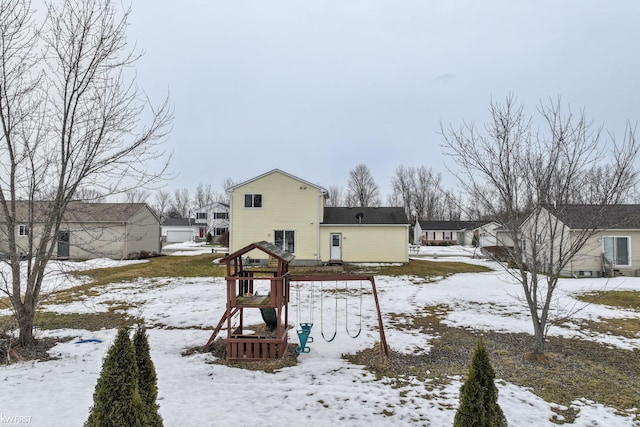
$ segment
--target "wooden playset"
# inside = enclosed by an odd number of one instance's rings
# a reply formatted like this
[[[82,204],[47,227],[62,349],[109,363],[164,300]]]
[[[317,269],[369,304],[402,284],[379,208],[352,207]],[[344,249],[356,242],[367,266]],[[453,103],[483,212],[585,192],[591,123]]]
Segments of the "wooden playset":
[[[204,348],[208,350],[226,323],[227,330],[226,348],[228,360],[261,360],[283,358],[288,344],[287,332],[289,327],[289,306],[292,282],[299,289],[304,284],[320,282],[320,290],[325,282],[346,282],[357,281],[370,283],[376,306],[380,336],[381,350],[388,357],[388,351],[374,278],[367,275],[310,275],[300,276],[290,275],[289,264],[295,256],[270,243],[261,241],[249,245],[225,257],[220,261],[226,263],[226,282],[227,288],[226,309]],[[258,334],[245,330],[245,320],[246,310],[259,310],[267,328],[267,332]],[[310,350],[306,345],[314,340],[310,335],[313,322],[301,323],[297,331],[300,343],[295,350],[300,353],[306,353]],[[244,264],[247,260],[247,253],[257,249],[268,255],[270,261],[268,269],[255,268]],[[330,336],[322,329],[321,334],[328,342],[336,336],[337,330]],[[347,330],[350,336],[357,337],[360,332],[351,333]],[[232,321],[237,315],[237,325]],[[362,298],[362,288],[359,296]]]

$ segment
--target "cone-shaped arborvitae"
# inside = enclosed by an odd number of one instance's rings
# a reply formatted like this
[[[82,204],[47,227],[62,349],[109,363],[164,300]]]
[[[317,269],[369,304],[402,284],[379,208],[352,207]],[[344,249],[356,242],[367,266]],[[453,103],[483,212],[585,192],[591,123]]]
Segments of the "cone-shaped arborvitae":
[[[101,373],[96,385],[93,398],[94,402],[85,426],[116,427],[126,426],[135,427],[143,427],[148,425],[144,406],[139,393],[138,384],[138,373],[134,348],[129,337],[129,328],[121,328],[118,332],[115,342],[110,348],[104,361]]]
[[[454,427],[507,427],[507,421],[498,403],[498,391],[494,381],[495,377],[495,372],[491,365],[489,357],[484,345],[482,337],[480,337],[474,354],[467,378],[460,391],[460,405],[455,415],[454,422]]]
[[[154,427],[159,427],[163,425],[162,418],[158,411],[159,407],[156,403],[157,393],[157,377],[154,365],[151,358],[149,345],[145,327],[142,323],[139,323],[133,338],[133,344],[135,349],[139,383],[138,381],[140,396],[145,407],[148,425]]]

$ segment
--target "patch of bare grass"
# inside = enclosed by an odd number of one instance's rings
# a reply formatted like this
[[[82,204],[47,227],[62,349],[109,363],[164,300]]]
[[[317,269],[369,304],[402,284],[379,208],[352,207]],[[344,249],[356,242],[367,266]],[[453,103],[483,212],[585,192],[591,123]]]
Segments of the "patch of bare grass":
[[[457,262],[436,262],[425,260],[410,260],[409,263],[400,265],[384,265],[377,268],[376,274],[392,276],[410,275],[419,277],[448,276],[457,273],[466,273],[487,272],[491,270],[483,266]]]
[[[622,318],[602,319],[602,318],[597,321],[585,320],[580,323],[580,329],[594,331],[600,333],[620,336],[628,338],[640,338],[640,318]]]
[[[116,267],[92,269],[71,273],[80,276],[89,276],[92,280],[94,285],[102,285],[112,283],[128,282],[141,278],[176,277],[205,277],[209,276],[220,277],[224,276],[226,272],[224,266],[212,263],[214,259],[222,257],[222,254],[205,254],[194,256],[165,256],[148,259],[148,262]]]
[[[600,304],[627,309],[640,310],[640,291],[598,291],[596,292],[591,292],[578,296],[577,299],[592,304]]]
[[[133,325],[136,319],[125,313],[121,313],[114,311],[107,312],[85,313],[67,313],[63,314],[48,312],[37,312],[35,319],[35,326],[39,329],[45,330],[60,329],[83,329],[91,331],[95,331],[103,329],[114,329],[124,325]]]
[[[491,359],[497,378],[526,387],[546,401],[566,406],[567,410],[556,410],[568,423],[573,421],[578,411],[570,404],[575,400],[584,398],[612,407],[625,414],[634,413],[631,409],[640,407],[640,351],[623,350],[588,341],[550,337],[546,346],[546,352],[543,358],[529,358],[533,338],[527,334],[507,334],[491,332],[483,332],[484,342]],[[443,306],[425,307],[424,312],[409,314],[395,314],[390,317],[403,328],[411,328],[436,336],[430,343],[431,351],[409,355],[392,352],[388,365],[382,370],[368,363],[374,350],[370,349],[346,357],[353,362],[368,366],[377,374],[394,378],[400,388],[403,384],[407,375],[415,376],[431,386],[448,384],[452,376],[465,376],[480,332],[462,328],[454,328],[444,325],[441,321],[446,311]],[[551,422],[561,423],[560,416]]]

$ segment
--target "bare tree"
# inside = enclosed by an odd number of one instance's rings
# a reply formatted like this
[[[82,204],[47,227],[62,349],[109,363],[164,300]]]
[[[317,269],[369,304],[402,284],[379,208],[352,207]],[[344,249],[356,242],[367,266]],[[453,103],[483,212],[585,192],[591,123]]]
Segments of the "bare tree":
[[[195,209],[204,208],[210,207],[216,199],[216,196],[212,188],[211,184],[207,184],[199,183],[196,190],[193,200],[193,206]]]
[[[125,203],[146,203],[150,196],[150,192],[146,190],[137,188],[138,189],[130,189],[125,192]]]
[[[415,169],[411,167],[405,167],[401,164],[396,170],[391,182],[393,194],[400,199],[402,204],[409,219],[410,224],[415,224],[417,217],[413,198],[414,194],[413,177],[415,173]]]
[[[613,148],[607,155],[603,153],[600,129],[594,129],[581,110],[576,116],[569,110],[565,114],[560,100],[538,107],[544,131],[531,132],[532,119],[524,115],[523,106],[516,106],[514,97],[509,96],[504,104],[491,102],[490,112],[492,119],[481,132],[472,124],[464,124],[458,128],[442,129],[445,148],[459,166],[460,183],[504,228],[512,241],[507,253],[509,264],[517,268],[507,270],[519,281],[530,313],[534,331],[533,354],[543,354],[548,328],[554,323],[550,317],[554,293],[557,289],[561,275],[576,255],[599,230],[606,213],[612,204],[620,202],[635,182],[637,173],[633,166],[638,150],[633,130],[629,127],[622,144],[617,144],[614,138],[605,145]],[[597,190],[590,194],[590,206],[579,209],[581,227],[568,232],[566,224],[575,195],[575,187],[594,174],[604,174]]]
[[[230,189],[238,183],[229,177],[224,180],[222,184],[222,193],[216,193],[216,201],[221,203],[228,204],[230,203],[229,194]]]
[[[428,220],[434,220],[443,219],[444,209],[438,209],[439,205],[443,206],[443,191],[441,185],[441,174],[434,173],[433,169],[422,166],[417,168],[412,178],[414,209],[418,218]]]
[[[106,200],[106,196],[99,191],[94,188],[80,187],[76,190],[75,199],[85,202],[101,203]]]
[[[379,188],[374,179],[368,167],[364,164],[360,164],[350,171],[347,187],[346,205],[351,206],[366,207],[370,206],[374,207],[380,205],[380,197]]]
[[[178,217],[185,218],[189,217],[190,208],[191,204],[191,199],[188,188],[183,188],[181,189],[176,189],[174,192],[174,197],[171,203],[170,209],[173,213],[178,215]]]
[[[392,187],[394,192],[401,198],[403,205],[411,224],[414,224],[416,220],[445,220],[446,212],[451,211],[447,193],[442,189],[441,180],[441,175],[436,173],[430,168],[423,166],[417,168],[400,166],[396,169],[396,173],[392,179]]]
[[[343,194],[344,192],[342,186],[332,185],[334,186],[329,186],[328,191],[329,196],[327,202],[327,206],[334,207],[340,207],[345,205]]]
[[[170,193],[166,191],[160,190],[155,194],[155,200],[152,208],[154,212],[159,219],[161,224],[167,216],[167,212],[169,208],[170,204]]]
[[[462,203],[459,197],[457,197],[453,190],[444,190],[443,193],[442,201],[440,205],[442,206],[442,212],[441,217],[443,220],[454,221],[460,221],[462,218]]]
[[[61,223],[69,204],[80,188],[93,188],[108,196],[144,186],[160,178],[165,168],[161,165],[156,173],[151,166],[162,156],[160,146],[172,116],[167,100],[156,108],[138,91],[127,70],[139,57],[127,47],[125,32],[130,10],[116,11],[114,4],[107,0],[68,0],[48,3],[43,25],[36,25],[29,0],[7,0],[0,3],[0,241],[6,241],[11,274],[3,277],[2,290],[10,300],[19,325],[19,345],[29,345],[34,342],[33,323],[47,264],[53,255]],[[27,239],[18,240],[18,228],[30,231]],[[139,126],[143,116],[149,120],[144,129]],[[28,202],[26,212],[17,208]]]

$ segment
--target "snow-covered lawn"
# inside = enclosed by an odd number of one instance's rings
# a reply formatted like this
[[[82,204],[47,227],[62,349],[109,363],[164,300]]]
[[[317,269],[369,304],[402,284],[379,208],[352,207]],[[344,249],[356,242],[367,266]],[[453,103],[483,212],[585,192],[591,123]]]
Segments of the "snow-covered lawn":
[[[44,307],[49,310],[63,313],[102,311],[113,301],[125,301],[136,307],[135,315],[143,316],[147,324],[153,359],[157,369],[160,411],[166,426],[223,426],[236,425],[287,426],[294,425],[317,426],[451,426],[462,378],[451,378],[450,384],[434,389],[410,377],[399,389],[391,380],[378,380],[361,366],[350,364],[340,355],[371,347],[379,340],[373,298],[366,291],[362,300],[362,332],[355,340],[347,334],[360,328],[360,297],[339,298],[336,314],[334,296],[327,296],[321,305],[317,286],[312,306],[308,286],[300,290],[301,308],[297,310],[298,288],[292,289],[291,322],[313,320],[311,352],[299,356],[297,366],[286,368],[274,374],[240,369],[209,363],[213,356],[206,354],[180,355],[186,349],[205,344],[225,308],[225,284],[222,278],[166,278],[115,284],[99,288],[99,294],[79,303]],[[0,367],[0,424],[16,416],[28,417],[32,426],[79,426],[86,420],[103,358],[117,331],[54,330],[40,332],[40,336],[67,336],[75,339],[57,345],[50,351],[59,359],[42,362],[27,362]],[[416,312],[426,305],[447,304],[451,309],[446,318],[448,324],[484,330],[530,332],[527,310],[518,298],[519,287],[506,272],[498,270],[486,273],[458,274],[433,283],[417,284],[413,277],[376,276],[382,313]],[[551,426],[553,402],[545,402],[527,389],[499,380],[500,404],[511,426]],[[571,306],[576,303],[575,295],[591,290],[640,290],[640,278],[615,278],[608,281],[601,279],[564,280],[558,295],[560,306]],[[573,426],[633,426],[633,419],[595,402],[577,400],[573,404],[581,410]],[[396,351],[411,352],[417,348],[428,349],[431,337],[416,330],[397,330],[385,319],[388,344]],[[640,349],[640,338],[632,339],[612,335],[582,336],[579,329],[553,328],[551,334],[599,341],[625,349]],[[593,304],[576,314],[585,319],[640,317],[640,313]],[[100,262],[82,263],[67,264],[65,268],[92,268]],[[491,265],[488,261],[452,256],[446,260],[460,260]],[[330,343],[322,339],[321,331],[330,336],[336,329],[338,337]],[[77,339],[97,338],[101,343],[76,343]],[[297,342],[297,335],[292,328],[288,341]],[[250,322],[261,323],[258,310]],[[68,287],[58,282],[55,287]]]

